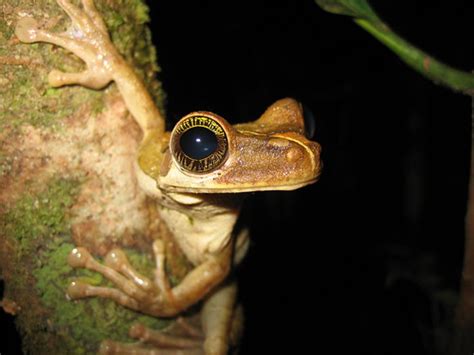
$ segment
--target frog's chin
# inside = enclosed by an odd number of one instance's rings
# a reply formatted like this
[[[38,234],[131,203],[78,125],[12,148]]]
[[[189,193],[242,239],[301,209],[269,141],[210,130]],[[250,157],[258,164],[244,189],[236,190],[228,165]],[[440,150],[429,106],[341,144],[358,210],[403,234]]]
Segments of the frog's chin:
[[[160,186],[160,188],[166,191],[178,193],[202,194],[237,193],[245,193],[263,191],[288,191],[295,190],[314,183],[318,180],[316,176],[315,178],[303,181],[298,181],[279,184],[266,185],[262,184],[262,185],[257,184],[236,186],[229,185],[227,186],[201,186],[185,187],[169,185]]]

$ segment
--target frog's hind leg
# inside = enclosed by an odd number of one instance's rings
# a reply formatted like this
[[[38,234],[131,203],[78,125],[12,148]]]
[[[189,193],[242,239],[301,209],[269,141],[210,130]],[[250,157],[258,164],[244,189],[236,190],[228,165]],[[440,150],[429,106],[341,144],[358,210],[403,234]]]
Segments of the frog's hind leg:
[[[156,354],[163,355],[204,355],[202,347],[202,335],[200,331],[198,335],[195,330],[190,328],[185,322],[183,326],[183,320],[180,316],[171,329],[166,330],[165,332],[153,330],[140,324],[136,324],[132,326],[129,332],[129,336],[138,340],[138,343],[129,344],[107,340],[101,343],[99,354],[133,354],[152,355]],[[167,332],[177,330],[178,334],[172,334]]]
[[[235,282],[231,282],[222,286],[205,300],[200,314],[202,331],[190,324],[182,318],[178,318],[174,325],[181,328],[163,331],[156,331],[139,324],[134,325],[129,332],[130,337],[137,339],[140,343],[128,344],[108,340],[103,342],[100,349],[100,354],[135,354],[152,355],[157,354],[168,355],[226,355],[231,347],[238,344],[242,328],[243,316],[241,307],[235,305],[237,288]]]
[[[231,345],[237,345],[242,331],[243,315],[241,307],[236,307],[237,286],[235,280],[222,286],[208,297],[204,302],[202,310],[201,319],[204,335],[205,333],[204,349],[206,354],[214,354],[223,355],[227,354]]]
[[[203,330],[196,328],[186,320],[180,317],[175,321],[173,329],[162,331],[156,331],[139,324],[133,325],[129,332],[130,337],[137,339],[139,343],[128,344],[106,340],[102,343],[100,349],[100,354],[126,354],[151,355],[228,355],[229,349],[236,350],[242,330],[243,320],[242,308],[236,305],[236,283],[232,282],[221,287],[204,301],[200,317]]]
[[[139,343],[135,343],[129,344],[110,341],[104,341],[101,345],[98,353],[101,355],[169,355],[204,355],[203,351],[199,348],[187,349],[165,348],[155,349],[157,348],[151,348],[145,345]]]

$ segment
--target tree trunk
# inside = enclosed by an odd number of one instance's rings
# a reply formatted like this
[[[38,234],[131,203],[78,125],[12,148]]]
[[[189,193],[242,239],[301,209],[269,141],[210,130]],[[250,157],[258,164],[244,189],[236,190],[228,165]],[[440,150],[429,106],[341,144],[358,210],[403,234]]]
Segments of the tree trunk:
[[[16,315],[16,324],[21,334],[25,352],[37,354],[78,354],[95,352],[101,341],[107,339],[130,341],[127,334],[131,323],[138,320],[156,329],[163,327],[168,322],[135,313],[106,300],[89,299],[72,302],[65,299],[65,289],[74,278],[85,278],[94,284],[105,284],[96,273],[72,269],[67,263],[67,254],[77,245],[84,246],[101,257],[113,246],[124,246],[135,267],[150,274],[154,267],[150,252],[151,241],[158,236],[167,238],[167,231],[157,218],[154,204],[138,188],[133,169],[140,132],[127,110],[114,85],[103,91],[95,91],[76,86],[54,89],[47,85],[47,74],[53,67],[64,71],[81,71],[84,63],[65,50],[46,44],[22,44],[14,35],[15,24],[21,16],[33,16],[49,31],[63,31],[71,21],[53,0],[2,0],[0,7],[3,17],[0,21],[0,269],[5,285],[2,306],[8,312]],[[115,45],[145,80],[160,107],[164,98],[160,84],[154,77],[158,69],[148,27],[148,10],[142,0],[97,0],[96,5],[103,14]],[[185,271],[185,262],[169,242],[169,253],[174,253],[167,266],[178,279]]]

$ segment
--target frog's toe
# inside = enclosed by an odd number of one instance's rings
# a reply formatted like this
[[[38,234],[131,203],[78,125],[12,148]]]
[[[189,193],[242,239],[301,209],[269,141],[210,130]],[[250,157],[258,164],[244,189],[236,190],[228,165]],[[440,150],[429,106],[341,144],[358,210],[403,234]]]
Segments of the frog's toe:
[[[114,288],[98,286],[94,286],[81,281],[76,280],[76,281],[71,282],[66,292],[66,296],[69,300],[82,299],[80,298],[93,297],[108,298],[121,305],[136,311],[140,311],[140,306],[138,301],[134,298],[128,295],[120,290]]]
[[[150,329],[141,324],[134,324],[130,329],[129,336],[140,341],[137,343],[122,343],[109,340],[103,341],[100,346],[99,354],[131,354],[154,355],[158,354],[163,355],[203,355],[203,344],[202,340],[188,336],[184,336],[169,334],[163,332]]]
[[[67,85],[80,84],[84,81],[85,76],[88,72],[76,73],[67,73],[57,70],[52,70],[48,76],[48,80],[49,84],[53,87],[59,87]]]
[[[25,17],[20,19],[17,23],[15,29],[15,34],[20,41],[26,43],[35,43],[38,39],[38,35],[39,31],[38,26],[38,22],[33,18],[29,17]]]
[[[80,8],[74,5],[68,0],[56,0],[58,4],[77,25],[82,25],[86,23],[87,19],[86,17]]]
[[[88,263],[93,259],[92,255],[90,254],[88,250],[82,247],[77,247],[72,250],[68,256],[68,263],[71,267],[76,268],[83,268],[87,267]]]
[[[174,335],[176,334],[171,334],[149,328],[140,323],[136,323],[129,329],[129,336],[142,342],[158,347],[181,349],[198,349],[202,348],[203,342],[202,336],[197,337],[185,333]]]
[[[104,33],[107,33],[107,28],[103,20],[101,15],[97,10],[94,4],[94,0],[82,0],[82,2],[84,10],[92,21],[94,22],[95,26],[99,29]]]
[[[205,355],[201,349],[184,349],[164,348],[148,347],[143,345],[139,343],[132,343],[132,344],[116,342],[114,341],[107,340],[102,342],[99,349],[98,354],[103,355],[116,355],[120,354],[123,355],[127,354],[140,355]]]
[[[90,286],[90,285],[80,281],[73,281],[69,286],[66,292],[66,297],[70,300],[82,298],[87,297],[87,291]]]
[[[115,248],[111,250],[110,250],[105,257],[104,262],[107,266],[119,271],[123,268],[124,265],[129,265],[128,259],[125,254],[121,249]]]
[[[57,70],[52,70],[48,76],[48,80],[49,84],[53,87],[59,87],[61,86],[78,84],[89,88],[96,89],[100,89],[106,86],[111,80],[110,76],[101,75],[97,72],[95,73],[91,70],[87,70],[82,72],[76,73],[67,73]]]
[[[154,287],[153,282],[149,279],[136,271],[129,262],[127,257],[121,249],[115,248],[110,251],[106,256],[104,261],[106,266],[120,273],[125,276],[133,283],[134,287],[140,290],[151,291]],[[138,298],[141,292],[137,292]]]

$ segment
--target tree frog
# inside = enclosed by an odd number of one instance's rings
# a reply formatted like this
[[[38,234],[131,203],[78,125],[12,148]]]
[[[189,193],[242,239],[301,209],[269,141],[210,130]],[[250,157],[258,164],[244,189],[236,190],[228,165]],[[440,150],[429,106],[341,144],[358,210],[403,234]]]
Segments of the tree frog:
[[[127,107],[143,133],[136,164],[136,176],[142,189],[157,201],[160,215],[170,230],[177,244],[194,267],[180,283],[172,287],[164,267],[166,257],[162,239],[155,240],[152,247],[156,262],[155,274],[152,280],[135,271],[120,248],[111,249],[101,264],[85,247],[78,246],[70,253],[68,261],[73,267],[94,270],[113,282],[116,288],[94,286],[78,281],[71,282],[66,295],[73,300],[88,297],[101,297],[110,299],[128,308],[156,317],[176,317],[197,303],[202,302],[200,331],[182,323],[187,337],[179,337],[154,331],[138,324],[131,329],[131,336],[140,340],[139,344],[124,344],[106,340],[101,345],[100,352],[114,354],[128,353],[153,354],[226,354],[229,348],[230,336],[241,326],[236,305],[236,283],[228,274],[244,258],[248,245],[248,234],[245,229],[240,231],[235,228],[242,201],[247,192],[267,190],[292,190],[316,182],[321,170],[320,145],[305,137],[305,125],[301,104],[290,98],[281,99],[269,107],[256,121],[233,125],[217,114],[205,111],[192,112],[179,120],[171,132],[165,131],[165,121],[142,82],[112,44],[105,24],[92,0],[81,0],[83,6],[76,6],[68,0],[56,0],[72,21],[65,33],[51,33],[41,28],[32,17],[23,17],[18,21],[15,32],[20,41],[27,43],[44,42],[64,47],[86,62],[87,69],[79,73],[66,73],[55,70],[50,72],[48,79],[52,87],[76,84],[95,89],[103,88],[114,81]]]

